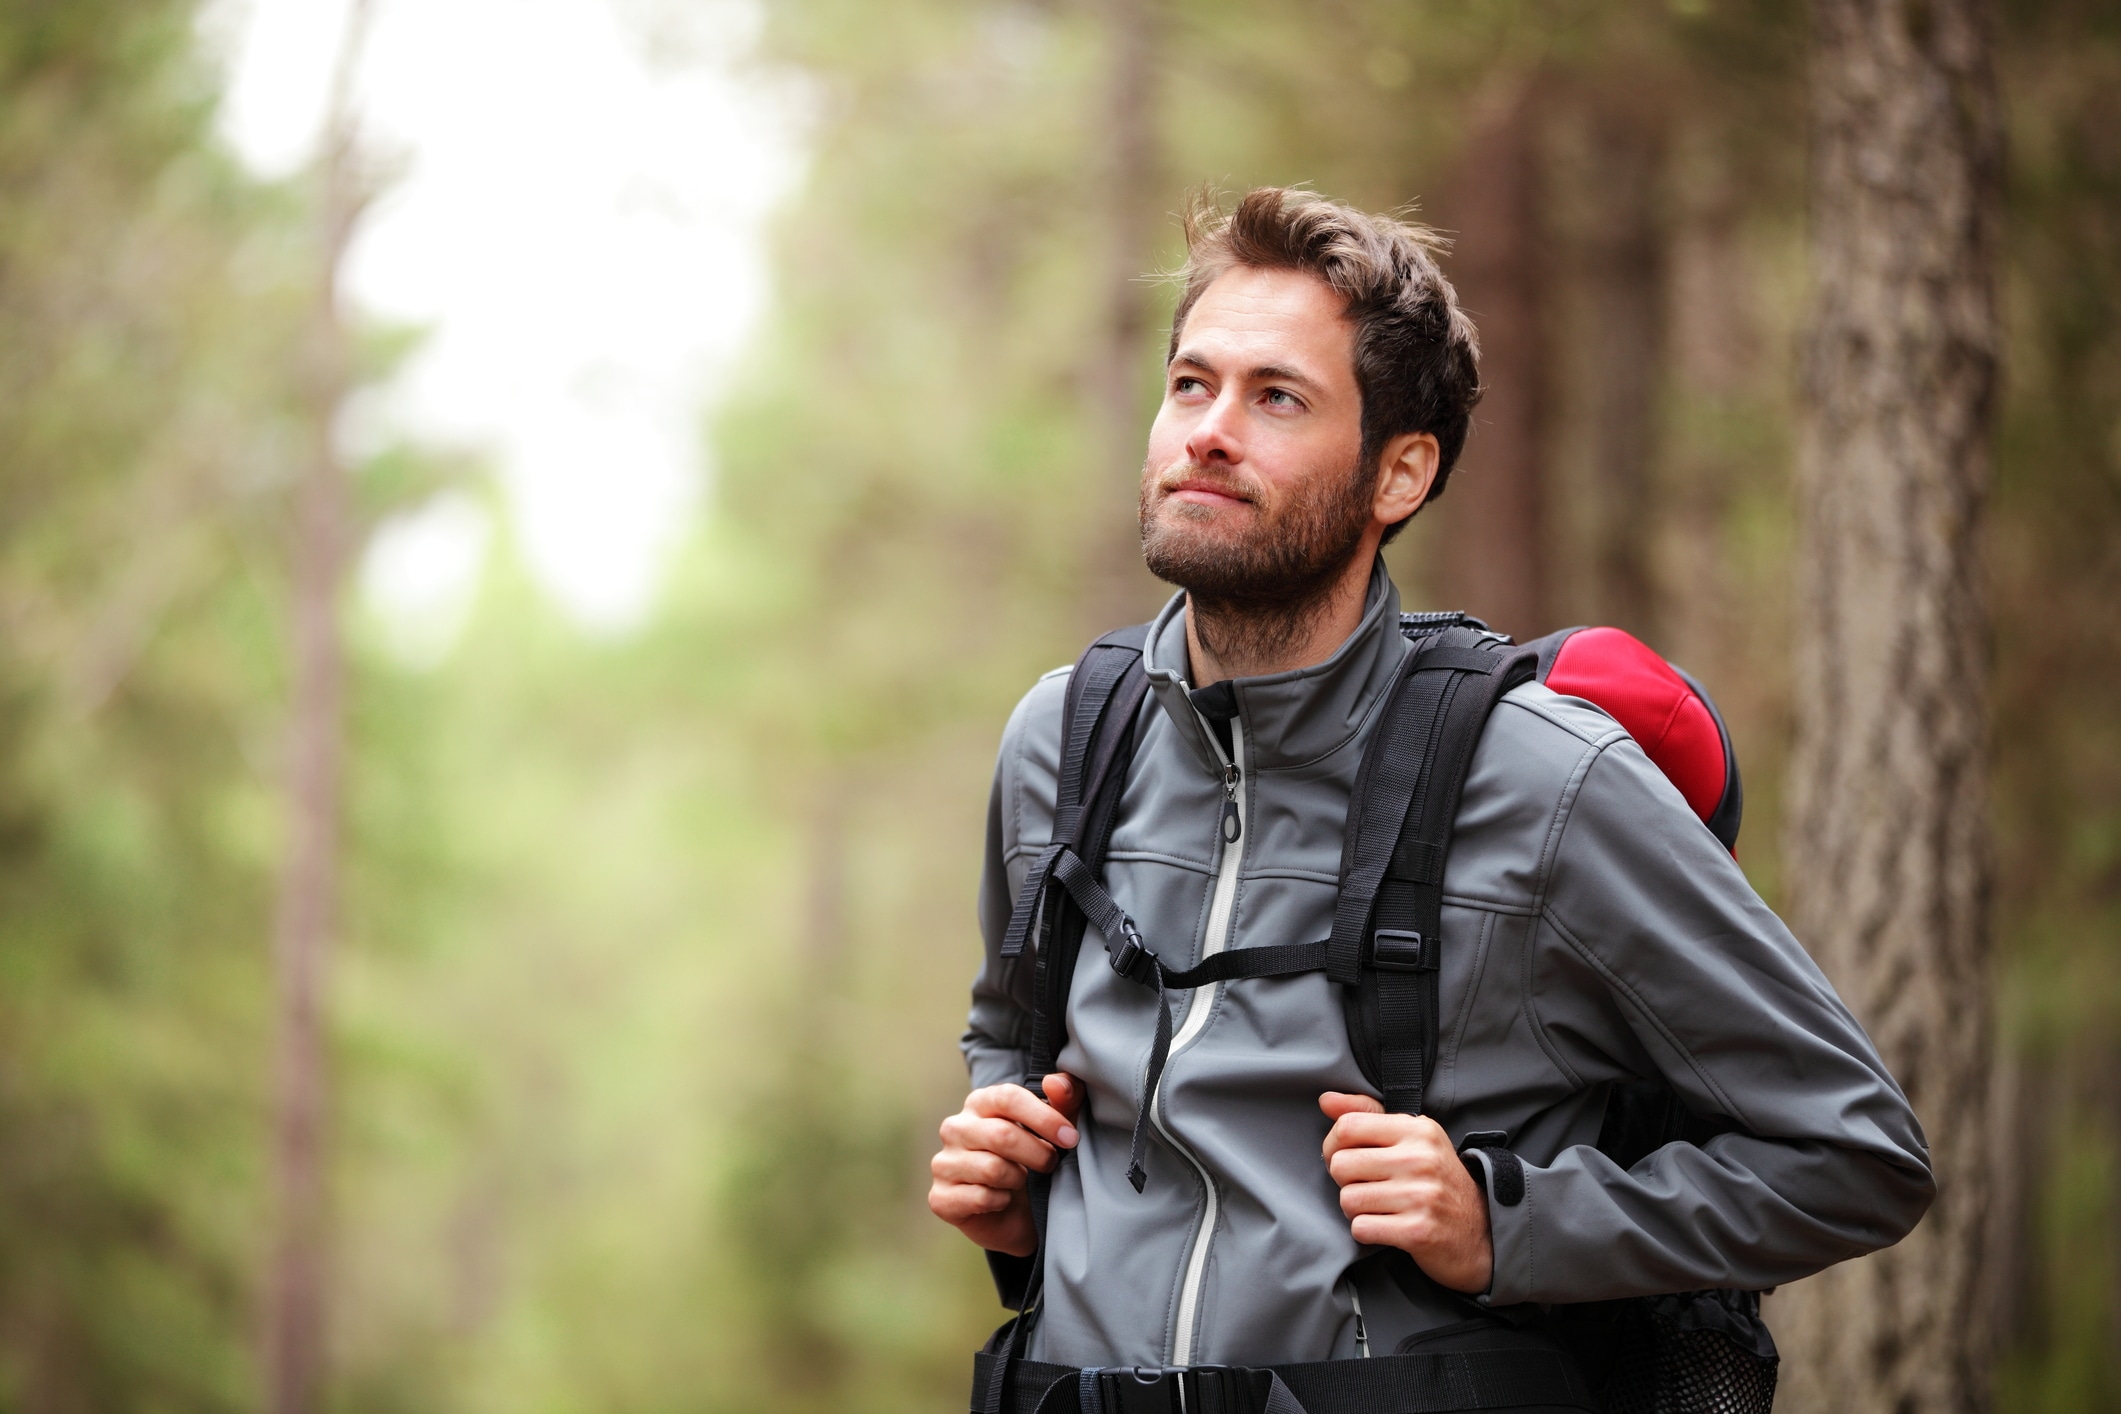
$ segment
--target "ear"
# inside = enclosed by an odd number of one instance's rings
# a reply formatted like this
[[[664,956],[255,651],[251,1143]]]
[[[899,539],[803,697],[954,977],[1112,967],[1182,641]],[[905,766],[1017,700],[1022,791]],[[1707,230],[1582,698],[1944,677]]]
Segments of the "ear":
[[[1389,525],[1402,521],[1420,508],[1434,482],[1440,461],[1440,448],[1436,437],[1429,432],[1403,434],[1391,439],[1383,450],[1381,470],[1373,500],[1373,515],[1380,524]]]

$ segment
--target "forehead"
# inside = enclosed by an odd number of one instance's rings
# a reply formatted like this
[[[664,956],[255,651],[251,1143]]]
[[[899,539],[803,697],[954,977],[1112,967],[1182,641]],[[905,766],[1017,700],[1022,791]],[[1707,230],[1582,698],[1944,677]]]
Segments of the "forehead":
[[[1272,364],[1293,366],[1322,383],[1353,382],[1354,325],[1343,314],[1344,300],[1322,280],[1305,272],[1236,266],[1211,281],[1188,313],[1178,344],[1178,355],[1204,358],[1217,365],[1233,361],[1249,366]]]

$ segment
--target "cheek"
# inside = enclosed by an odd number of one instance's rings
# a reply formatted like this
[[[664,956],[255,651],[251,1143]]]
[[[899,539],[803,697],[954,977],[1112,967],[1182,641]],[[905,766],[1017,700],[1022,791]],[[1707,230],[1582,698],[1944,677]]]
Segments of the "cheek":
[[[1278,509],[1299,501],[1314,504],[1334,502],[1346,489],[1359,451],[1359,442],[1337,438],[1293,438],[1280,445],[1254,445],[1249,464],[1271,503]]]
[[[1184,458],[1186,434],[1185,418],[1175,413],[1168,401],[1160,409],[1149,431],[1144,464],[1144,479]]]

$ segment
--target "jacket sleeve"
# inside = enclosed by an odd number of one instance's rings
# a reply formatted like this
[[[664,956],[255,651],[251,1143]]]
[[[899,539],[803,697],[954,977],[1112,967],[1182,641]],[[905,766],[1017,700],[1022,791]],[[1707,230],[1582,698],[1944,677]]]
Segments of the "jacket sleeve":
[[[968,1026],[960,1042],[973,1088],[1023,1079],[1029,1062],[1033,978],[1029,957],[1005,961],[998,954],[1031,856],[1049,840],[1057,778],[1060,718],[1069,670],[1061,669],[1042,677],[1016,708],[1005,730],[990,793],[978,912],[984,948],[982,964],[974,980]]]
[[[1734,1127],[1702,1144],[1671,1142],[1625,1171],[1589,1144],[1563,1148],[1542,1166],[1526,1162],[1521,1200],[1506,1205],[1489,1182],[1496,1264],[1490,1302],[1580,1301],[1712,1287],[1763,1290],[1900,1240],[1924,1214],[1935,1192],[1925,1139],[1910,1106],[1869,1039],[1808,954],[1752,890],[1740,870],[1633,742],[1620,736],[1595,749],[1560,812],[1527,972],[1530,1009],[1551,1060],[1582,1083],[1626,1075],[1662,1078],[1694,1113]]]

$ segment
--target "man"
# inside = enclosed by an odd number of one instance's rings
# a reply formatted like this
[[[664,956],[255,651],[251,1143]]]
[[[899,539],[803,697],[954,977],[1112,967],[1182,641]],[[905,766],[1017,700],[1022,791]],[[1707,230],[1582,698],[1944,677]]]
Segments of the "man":
[[[1029,1175],[1051,1173],[1040,1297],[1023,1355],[1063,1367],[1273,1366],[1407,1350],[1484,1312],[1715,1287],[1762,1290],[1900,1239],[1933,1196],[1925,1142],[1900,1090],[1823,976],[1640,748],[1593,706],[1527,683],[1500,699],[1473,756],[1443,877],[1439,1041],[1424,1115],[1386,1113],[1356,1062],[1336,985],[1320,973],[1225,982],[1176,993],[1168,1064],[1148,1091],[1156,993],[1119,975],[1086,943],[1067,998],[1067,1043],[1039,1095],[1025,1085],[1032,1023],[1029,968],[999,951],[1029,861],[1052,836],[1067,671],[1041,678],[1007,724],[993,788],[980,912],[988,946],[963,1044],[974,1087],[934,1159],[930,1207],[994,1256],[1003,1279],[1039,1248]],[[1143,662],[1150,682],[1103,875],[1112,896],[1173,968],[1228,950],[1317,940],[1332,928],[1346,816],[1359,761],[1409,649],[1379,547],[1446,486],[1479,394],[1476,336],[1419,229],[1299,192],[1254,190],[1227,216],[1197,211],[1139,498],[1146,563],[1180,590],[1149,628]],[[1593,1148],[1613,1086],[1656,1079],[1727,1132],[1665,1146],[1626,1170]],[[1461,1161],[1456,1146],[1470,1131],[1500,1133],[1523,1164],[1522,1191],[1497,1192],[1497,1165]],[[1128,1181],[1128,1146],[1147,1105],[1147,1182]],[[1420,1277],[1380,1282],[1375,1256],[1410,1257]]]

